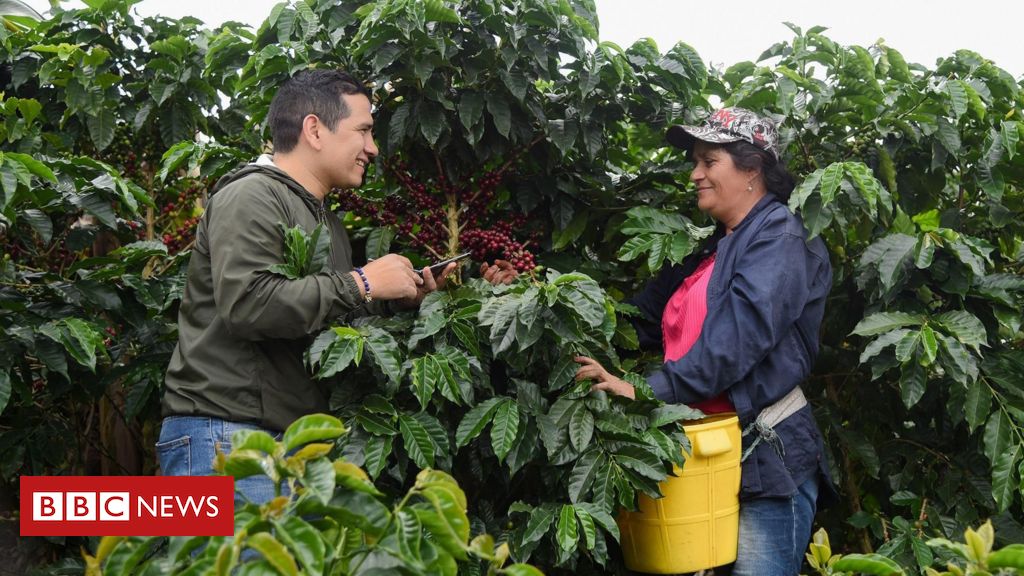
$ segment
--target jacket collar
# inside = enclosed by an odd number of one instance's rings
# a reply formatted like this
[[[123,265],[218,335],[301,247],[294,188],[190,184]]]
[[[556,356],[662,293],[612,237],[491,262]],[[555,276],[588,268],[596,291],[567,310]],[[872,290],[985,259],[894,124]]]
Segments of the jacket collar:
[[[769,207],[774,203],[780,201],[773,193],[766,193],[752,208],[744,218],[733,229],[733,233],[745,226],[755,218],[757,214]],[[719,225],[719,228],[724,228],[723,226]]]

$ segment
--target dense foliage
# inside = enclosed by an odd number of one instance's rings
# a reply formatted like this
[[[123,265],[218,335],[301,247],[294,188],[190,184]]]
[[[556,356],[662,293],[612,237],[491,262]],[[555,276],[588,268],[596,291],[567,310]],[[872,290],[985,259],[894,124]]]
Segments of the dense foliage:
[[[553,572],[617,571],[615,510],[655,487],[680,456],[681,434],[670,424],[689,410],[589,395],[570,378],[577,352],[595,356],[635,378],[658,358],[640,355],[623,300],[663,264],[684,258],[709,230],[686,188],[690,166],[662,141],[667,124],[700,117],[717,101],[772,113],[781,123],[785,156],[801,182],[791,201],[813,233],[825,237],[835,272],[819,363],[806,389],[824,431],[842,501],[818,515],[842,547],[882,554],[913,572],[947,561],[925,544],[934,537],[952,539],[991,518],[1000,540],[1024,542],[1024,357],[1021,328],[1024,252],[1021,83],[979,55],[963,49],[929,67],[908,63],[890,46],[838,46],[819,28],[800,30],[751,61],[711,70],[682,42],[663,53],[649,40],[624,48],[600,40],[594,6],[587,1],[306,0],[276,6],[258,31],[231,22],[210,30],[194,19],[136,18],[125,0],[89,0],[83,9],[57,10],[44,22],[9,16],[0,28],[0,230],[4,253],[0,271],[0,482],[10,494],[20,474],[150,472],[163,370],[176,337],[175,317],[193,228],[215,179],[263,151],[267,107],[276,85],[301,68],[339,66],[375,82],[376,132],[382,153],[363,188],[335,199],[366,258],[400,250],[420,262],[470,249],[476,258],[509,257],[525,275],[511,287],[492,288],[466,274],[462,284],[427,299],[419,313],[338,326],[319,336],[308,352],[309,367],[332,387],[332,408],[350,427],[329,456],[365,468],[389,503],[416,489],[418,468],[445,470],[466,490],[472,531],[492,533],[514,557]],[[78,550],[79,541],[25,544],[40,563]],[[281,265],[299,276],[318,242]]]
[[[347,432],[340,419],[317,413],[300,418],[285,430],[279,442],[264,431],[239,431],[232,437],[232,452],[218,455],[214,470],[240,478],[266,475],[274,484],[277,497],[262,505],[247,503],[236,508],[234,536],[151,538],[104,537],[98,542],[95,555],[85,553],[86,575],[234,574],[329,575],[409,573],[455,574],[459,561],[473,565],[479,572],[486,565],[488,575],[540,576],[538,569],[524,564],[506,564],[510,554],[508,543],[496,546],[493,537],[483,533],[471,539],[466,496],[452,476],[437,470],[422,470],[403,496],[390,498],[375,488],[364,470],[342,458],[330,459],[334,440]]]

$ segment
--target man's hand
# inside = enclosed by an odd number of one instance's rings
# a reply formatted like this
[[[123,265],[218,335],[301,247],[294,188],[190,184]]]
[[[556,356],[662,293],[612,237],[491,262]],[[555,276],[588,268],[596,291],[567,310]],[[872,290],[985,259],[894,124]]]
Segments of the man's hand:
[[[492,266],[484,262],[481,266],[481,277],[493,285],[506,284],[511,284],[518,276],[518,272],[510,262],[503,260],[497,259]]]
[[[578,370],[575,376],[575,381],[591,380],[595,382],[591,387],[591,391],[602,390],[617,395],[635,399],[635,388],[627,382],[612,375],[604,369],[600,363],[593,359],[583,356],[577,356],[573,360],[582,365]]]
[[[414,270],[410,261],[405,257],[395,254],[389,254],[364,265],[363,271],[370,286],[371,296],[376,299],[385,300],[396,300],[417,298],[420,287],[426,282]],[[352,272],[361,291],[364,289],[362,281],[355,272]]]
[[[452,262],[446,267],[436,279],[434,277],[429,266],[425,267],[422,272],[422,284],[418,286],[416,295],[410,298],[404,298],[397,300],[397,304],[401,307],[407,309],[417,308],[426,295],[438,289],[442,289],[446,286],[448,277],[460,265],[456,262]]]

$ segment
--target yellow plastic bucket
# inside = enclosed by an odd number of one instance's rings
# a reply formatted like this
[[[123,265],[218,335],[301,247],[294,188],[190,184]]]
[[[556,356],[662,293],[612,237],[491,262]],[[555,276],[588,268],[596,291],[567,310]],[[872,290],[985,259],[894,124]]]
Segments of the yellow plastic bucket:
[[[638,512],[621,511],[617,520],[621,534],[621,545],[626,566],[633,571],[658,574],[672,574],[698,571],[734,562],[737,557],[741,446],[741,432],[737,415],[725,412],[682,426],[692,445],[692,454],[687,458],[683,469],[675,468],[675,475],[659,485],[664,497],[656,500],[640,494]]]

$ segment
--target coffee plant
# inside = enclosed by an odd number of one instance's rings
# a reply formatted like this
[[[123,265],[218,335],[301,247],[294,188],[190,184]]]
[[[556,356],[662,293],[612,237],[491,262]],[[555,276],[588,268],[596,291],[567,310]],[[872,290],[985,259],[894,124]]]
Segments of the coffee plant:
[[[139,18],[127,0],[88,0],[82,8],[54,7],[47,17],[5,16],[0,31],[0,460],[0,531],[15,531],[17,477],[30,474],[152,473],[163,371],[176,338],[176,317],[194,224],[216,179],[264,151],[268,102],[281,82],[304,67],[340,67],[372,82],[379,156],[361,189],[330,197],[365,259],[399,251],[421,264],[468,250],[476,261],[506,259],[524,274],[509,287],[490,287],[466,267],[459,282],[428,298],[418,312],[336,326],[316,338],[306,357],[310,368],[331,391],[331,409],[351,427],[330,452],[315,456],[372,477],[374,508],[402,520],[429,508],[417,470],[449,474],[468,498],[466,534],[489,533],[473,561],[444,547],[468,574],[507,569],[498,551],[552,573],[622,573],[614,516],[640,493],[654,494],[671,465],[683,462],[683,439],[672,421],[696,414],[647,399],[628,404],[572,382],[574,354],[593,355],[635,380],[659,358],[640,352],[624,300],[656,272],[692,252],[712,224],[694,206],[687,161],[663,141],[667,125],[698,120],[718,101],[764,111],[780,121],[784,156],[800,183],[790,202],[812,233],[826,239],[835,272],[818,363],[805,388],[824,433],[841,500],[816,518],[847,553],[828,570],[876,572],[838,562],[868,560],[911,573],[992,571],[1024,541],[1024,362],[1021,327],[1024,257],[1021,81],[974,52],[959,49],[929,66],[908,62],[893,46],[839,46],[820,28],[792,28],[792,37],[725,69],[710,69],[685,42],[663,50],[647,39],[624,48],[601,40],[594,4],[588,0],[300,0],[275,6],[258,30],[231,23],[210,29],[195,19]],[[184,541],[19,539],[12,570],[39,564],[50,572],[146,564],[149,573],[182,571],[191,557],[227,569],[248,547],[306,572],[307,522],[341,573],[369,571],[348,562],[375,542],[338,540],[338,530],[307,518],[298,501],[314,501],[303,492],[246,531],[183,553]],[[451,571],[423,555],[401,559],[412,574]],[[288,232],[315,256],[309,230]],[[338,472],[334,494],[351,494],[347,483]],[[242,510],[240,527],[265,513]]]
[[[826,531],[822,528],[815,533],[806,556],[809,566],[818,574],[824,576],[841,576],[863,574],[878,576],[904,576],[909,573],[918,573],[918,565],[926,566],[923,573],[927,576],[954,576],[977,575],[1008,576],[1020,574],[1024,569],[1024,545],[1018,543],[1009,545],[994,551],[995,535],[991,522],[987,522],[976,530],[968,527],[963,534],[963,542],[954,542],[944,538],[932,538],[925,540],[919,530],[912,536],[901,535],[900,538],[910,538],[919,561],[908,570],[884,554],[834,554]],[[929,565],[944,563],[945,570],[939,571]]]
[[[493,537],[482,533],[471,540],[466,495],[451,476],[438,470],[421,470],[406,494],[393,502],[375,487],[364,470],[342,458],[331,458],[335,440],[347,432],[341,420],[324,414],[304,416],[289,426],[279,442],[263,431],[236,431],[229,454],[219,454],[215,469],[238,479],[260,475],[272,480],[279,495],[285,485],[289,491],[265,504],[245,503],[235,509],[235,536],[151,538],[105,537],[98,542],[95,555],[85,553],[86,574],[136,575],[220,573],[297,575],[301,573],[338,575],[393,572],[456,575],[459,561],[491,575],[533,576],[542,574],[535,568],[522,563],[505,566],[510,554],[507,543],[496,547]]]

